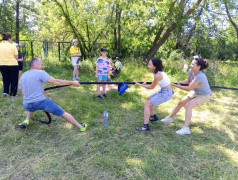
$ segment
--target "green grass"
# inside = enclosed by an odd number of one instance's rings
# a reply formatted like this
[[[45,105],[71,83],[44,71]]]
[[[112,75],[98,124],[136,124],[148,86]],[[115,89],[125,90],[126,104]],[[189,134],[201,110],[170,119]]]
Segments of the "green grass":
[[[238,110],[237,91],[223,90],[214,89],[210,102],[194,110],[191,126],[192,135],[177,136],[174,132],[184,124],[184,109],[176,115],[174,123],[164,124],[157,122],[151,123],[151,132],[137,132],[134,128],[143,124],[143,105],[147,96],[157,90],[148,90],[130,85],[129,89],[123,95],[119,97],[116,87],[112,85],[107,97],[100,100],[96,98],[96,85],[82,85],[78,87],[67,87],[48,91],[47,96],[52,99],[76,118],[80,122],[85,122],[89,124],[88,130],[82,133],[62,118],[52,115],[54,121],[49,125],[45,125],[33,120],[27,130],[15,128],[17,124],[23,120],[26,114],[22,106],[22,96],[18,92],[18,97],[14,99],[0,97],[0,179],[167,179],[238,179]],[[128,61],[119,77],[114,81],[151,81],[153,77],[146,67]],[[71,80],[72,72],[71,66],[64,63],[55,63],[46,62],[45,70],[56,78]],[[186,93],[178,89],[174,89],[175,93],[172,99],[156,108],[156,114],[163,119]],[[80,75],[82,81],[95,81],[95,72],[83,71]],[[106,107],[109,112],[109,127],[102,126],[103,112]],[[171,80],[176,81],[187,76],[184,74],[170,72]],[[44,120],[44,114],[37,112],[33,117]],[[2,81],[0,87],[2,93]],[[229,77],[228,81],[233,82]]]

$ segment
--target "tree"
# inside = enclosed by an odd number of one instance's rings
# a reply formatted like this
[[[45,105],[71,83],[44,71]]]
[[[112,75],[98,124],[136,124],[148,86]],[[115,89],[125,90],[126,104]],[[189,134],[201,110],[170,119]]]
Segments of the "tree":
[[[154,57],[154,56],[158,50],[170,36],[172,31],[174,31],[177,27],[182,25],[189,17],[195,11],[202,1],[203,0],[196,0],[196,2],[191,6],[186,8],[186,1],[184,0],[179,1],[175,0],[174,0],[168,4],[169,8],[167,13],[161,21],[161,22],[158,27],[158,29],[155,35],[154,41],[153,41],[152,45],[146,55],[145,60],[147,62]],[[188,3],[192,3],[189,0]]]
[[[226,13],[228,17],[228,19],[231,24],[234,28],[236,33],[237,39],[238,42],[238,27],[234,20],[233,19],[230,12],[231,9],[236,9],[237,11],[238,7],[238,3],[236,2],[229,1],[223,0],[223,2],[225,6]]]

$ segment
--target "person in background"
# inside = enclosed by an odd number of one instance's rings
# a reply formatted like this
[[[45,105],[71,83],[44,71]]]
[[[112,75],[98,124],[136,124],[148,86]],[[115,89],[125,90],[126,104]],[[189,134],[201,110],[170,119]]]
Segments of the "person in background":
[[[119,62],[119,57],[115,57],[113,58],[114,64],[114,68],[112,70],[112,77],[114,77],[120,73],[122,69],[122,65],[120,61]]]
[[[159,119],[158,118],[155,114],[155,107],[171,99],[173,94],[173,91],[171,83],[169,78],[165,72],[163,70],[164,68],[162,62],[159,58],[154,58],[149,61],[148,66],[149,70],[151,70],[154,75],[154,79],[151,84],[147,84],[145,83],[141,84],[136,82],[135,85],[144,87],[148,89],[154,89],[158,83],[161,89],[157,92],[151,95],[147,98],[147,100],[144,105],[144,123],[141,127],[137,127],[136,130],[143,131],[149,131],[150,129],[149,125],[149,121],[156,121]]]
[[[3,81],[3,96],[7,96],[8,94],[13,98],[17,95],[18,83],[18,76],[19,68],[17,58],[18,60],[18,52],[16,47],[13,43],[12,45],[12,35],[8,33],[6,33],[2,34],[2,36],[3,41],[0,44],[0,70],[2,75]],[[9,91],[9,87],[10,89],[10,94]]]
[[[180,135],[190,134],[191,132],[189,128],[190,123],[192,115],[192,109],[201,105],[209,101],[211,95],[211,91],[209,83],[207,78],[203,71],[205,69],[209,66],[209,65],[208,61],[198,57],[195,57],[193,61],[191,63],[188,78],[182,81],[180,81],[176,84],[171,84],[174,86],[186,91],[191,91],[188,95],[183,98],[173,109],[169,116],[168,116],[160,121],[166,123],[173,122],[173,117],[179,112],[182,107],[185,107],[185,121],[184,125],[181,129],[176,131],[177,134]],[[188,84],[188,86],[183,86],[180,84]]]
[[[24,59],[20,50],[20,45],[16,43],[14,43],[18,51],[18,62],[19,68],[18,83],[18,89],[21,89],[20,80],[22,74],[23,66],[23,61],[26,59]]]
[[[105,82],[109,80],[110,80],[110,67],[111,65],[110,60],[107,56],[106,58],[107,50],[106,48],[102,48],[101,51],[101,56],[97,59],[96,64],[96,76],[97,82]],[[102,98],[102,96],[100,94],[100,86],[104,87],[103,88],[103,96],[106,97],[107,97],[106,92],[106,84],[97,84],[97,96],[98,98]]]
[[[44,90],[43,83],[48,82],[55,85],[67,85],[80,86],[79,82],[75,81],[69,81],[58,79],[51,77],[48,73],[41,69],[44,67],[43,60],[39,58],[33,58],[30,62],[30,70],[26,71],[22,76],[21,79],[23,98],[23,107],[28,111],[26,119],[21,123],[19,125],[20,127],[25,128],[29,125],[29,121],[34,112],[38,110],[43,110],[45,111],[64,118],[69,122],[80,128],[80,131],[85,131],[87,127],[87,124],[82,124],[84,125],[79,124],[72,115],[68,113],[51,100],[44,96]]]
[[[78,77],[79,69],[79,65],[81,64],[80,59],[81,54],[80,50],[77,45],[78,45],[78,42],[75,38],[73,41],[73,46],[71,46],[70,51],[71,57],[71,61],[74,68],[73,73],[73,81],[80,80],[79,75]]]

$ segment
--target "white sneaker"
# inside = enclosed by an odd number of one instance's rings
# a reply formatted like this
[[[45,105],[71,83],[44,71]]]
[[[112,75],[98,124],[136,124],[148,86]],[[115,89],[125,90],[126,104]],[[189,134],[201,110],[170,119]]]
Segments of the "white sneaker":
[[[164,123],[168,123],[173,122],[173,118],[169,117],[171,116],[166,116],[164,119],[160,120],[160,121]]]
[[[180,135],[184,135],[192,133],[191,132],[189,128],[190,127],[183,126],[181,129],[176,131],[176,134]]]

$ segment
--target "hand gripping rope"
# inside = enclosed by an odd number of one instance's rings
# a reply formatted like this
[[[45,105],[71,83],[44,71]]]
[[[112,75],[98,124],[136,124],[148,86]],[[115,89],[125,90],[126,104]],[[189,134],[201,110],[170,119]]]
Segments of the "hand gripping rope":
[[[121,96],[126,90],[129,87],[128,84],[135,84],[135,82],[78,82],[81,84],[118,84],[118,88],[119,96]],[[215,86],[209,86],[212,88],[216,88],[232,90],[238,90],[238,88],[231,87]],[[46,124],[50,124],[51,122],[51,117],[49,113],[49,112],[44,111],[46,114],[48,118],[48,121],[37,120],[40,121],[42,123]],[[62,86],[54,86],[46,88],[43,90],[45,91],[49,90],[63,87],[69,86],[71,85],[64,85]],[[181,83],[182,86],[188,86],[188,84],[183,84]],[[152,84],[152,82],[146,82],[146,84]],[[144,82],[137,82],[141,84]],[[173,84],[177,84],[179,83],[175,83]]]

